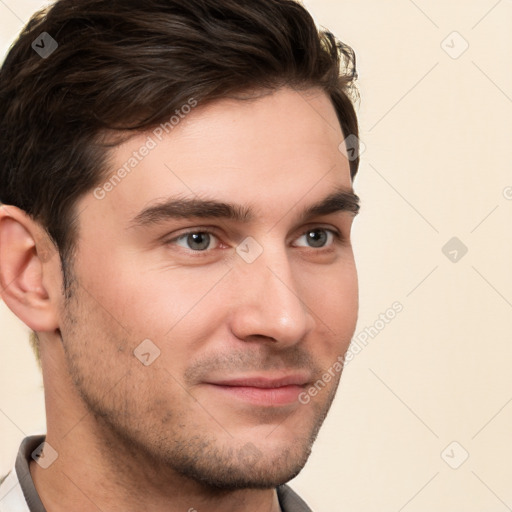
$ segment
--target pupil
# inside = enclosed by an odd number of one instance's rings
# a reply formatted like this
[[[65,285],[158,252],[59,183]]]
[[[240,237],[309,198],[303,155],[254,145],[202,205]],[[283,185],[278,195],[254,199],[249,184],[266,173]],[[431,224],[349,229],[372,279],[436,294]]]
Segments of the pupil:
[[[209,244],[209,234],[205,233],[195,233],[188,236],[189,246],[194,249],[203,250],[207,248]]]
[[[309,238],[313,245],[313,247],[321,247],[325,244],[326,234],[324,231],[316,230],[314,231],[310,231],[308,234]]]

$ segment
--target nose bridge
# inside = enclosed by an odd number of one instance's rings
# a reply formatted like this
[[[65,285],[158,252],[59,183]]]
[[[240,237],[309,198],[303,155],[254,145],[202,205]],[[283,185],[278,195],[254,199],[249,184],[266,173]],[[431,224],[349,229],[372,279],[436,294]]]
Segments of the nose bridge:
[[[258,335],[273,339],[282,344],[291,344],[300,341],[313,326],[313,319],[301,296],[301,291],[297,286],[297,280],[286,247],[274,241],[265,244],[261,253],[255,260],[250,263],[243,261],[238,262],[239,277],[241,284],[236,298],[234,328],[238,337],[242,339],[248,336]]]

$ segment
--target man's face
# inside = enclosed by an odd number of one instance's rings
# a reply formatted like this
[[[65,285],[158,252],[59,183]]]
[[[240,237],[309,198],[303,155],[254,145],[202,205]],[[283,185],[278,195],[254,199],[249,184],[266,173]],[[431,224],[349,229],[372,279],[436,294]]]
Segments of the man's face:
[[[339,190],[352,190],[348,162],[338,148],[344,138],[329,98],[318,90],[300,94],[287,88],[251,101],[223,100],[205,107],[197,106],[169,134],[151,131],[127,141],[112,152],[110,177],[145,145],[151,150],[105,193],[89,193],[79,201],[79,240],[73,264],[74,287],[72,298],[62,303],[60,326],[67,364],[65,370],[71,375],[78,394],[93,414],[104,437],[110,436],[153,466],[219,487],[272,487],[293,478],[305,464],[314,440],[332,402],[342,372],[331,370],[331,379],[321,378],[346,350],[354,331],[357,314],[357,276],[349,237],[354,214],[344,208],[328,213],[316,211],[304,219],[301,212]],[[244,220],[219,216],[201,217],[207,205],[190,218],[183,203],[177,211],[169,203],[177,199],[231,203],[241,209],[250,208],[252,217]],[[323,384],[307,404],[297,398],[320,379]]]

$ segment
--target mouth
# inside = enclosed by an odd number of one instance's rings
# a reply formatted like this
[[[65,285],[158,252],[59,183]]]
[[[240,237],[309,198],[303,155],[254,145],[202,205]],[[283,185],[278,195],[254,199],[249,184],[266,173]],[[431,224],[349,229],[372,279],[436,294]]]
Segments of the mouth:
[[[224,397],[247,402],[256,405],[270,407],[280,407],[292,404],[295,402],[298,404],[298,396],[306,387],[310,381],[309,377],[303,374],[294,374],[278,377],[263,376],[243,377],[231,379],[221,380],[205,383],[209,386],[216,392],[222,393]]]

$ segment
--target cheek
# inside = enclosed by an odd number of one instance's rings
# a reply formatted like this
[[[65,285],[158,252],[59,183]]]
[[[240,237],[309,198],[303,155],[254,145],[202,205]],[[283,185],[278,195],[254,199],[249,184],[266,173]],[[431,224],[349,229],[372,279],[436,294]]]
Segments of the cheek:
[[[233,311],[247,287],[245,283],[236,279],[237,271],[220,262],[208,265],[182,266],[168,264],[161,260],[156,262],[144,254],[130,253],[115,246],[110,248],[109,254],[95,255],[91,252],[86,258],[102,259],[102,264],[94,267],[82,264],[77,269],[79,280],[94,299],[101,306],[95,315],[103,315],[101,322],[105,340],[116,338],[107,334],[118,330],[134,349],[142,340],[151,339],[159,348],[172,347],[175,369],[180,361],[189,360],[215,333],[215,329],[222,328],[223,322]],[[296,260],[292,270],[294,291],[315,319],[315,331],[310,337],[316,340],[314,350],[319,358],[328,359],[346,350],[354,331],[357,318],[358,300],[357,274],[352,254],[348,250],[339,260],[331,265],[306,264]]]
[[[159,262],[155,263],[141,255],[114,254],[108,257],[105,265],[93,272],[84,271],[81,275],[86,287],[120,325],[131,333],[131,338],[138,339],[152,338],[159,339],[172,337],[174,332],[199,328],[203,322],[206,301],[210,307],[220,307],[222,300],[217,299],[224,278],[229,269],[226,265],[199,265],[186,267]]]
[[[356,268],[353,259],[331,268],[324,273],[320,272],[304,283],[308,292],[304,297],[304,301],[310,308],[316,320],[316,333],[313,337],[312,351],[328,366],[334,362],[339,355],[343,355],[347,349],[353,336],[356,327],[358,312],[358,281]]]
[[[310,273],[304,274],[301,280],[301,287],[304,301],[318,317],[319,324],[321,318],[332,330],[337,331],[348,329],[356,321],[358,308],[358,281],[356,268],[352,257],[322,269],[316,269]]]

